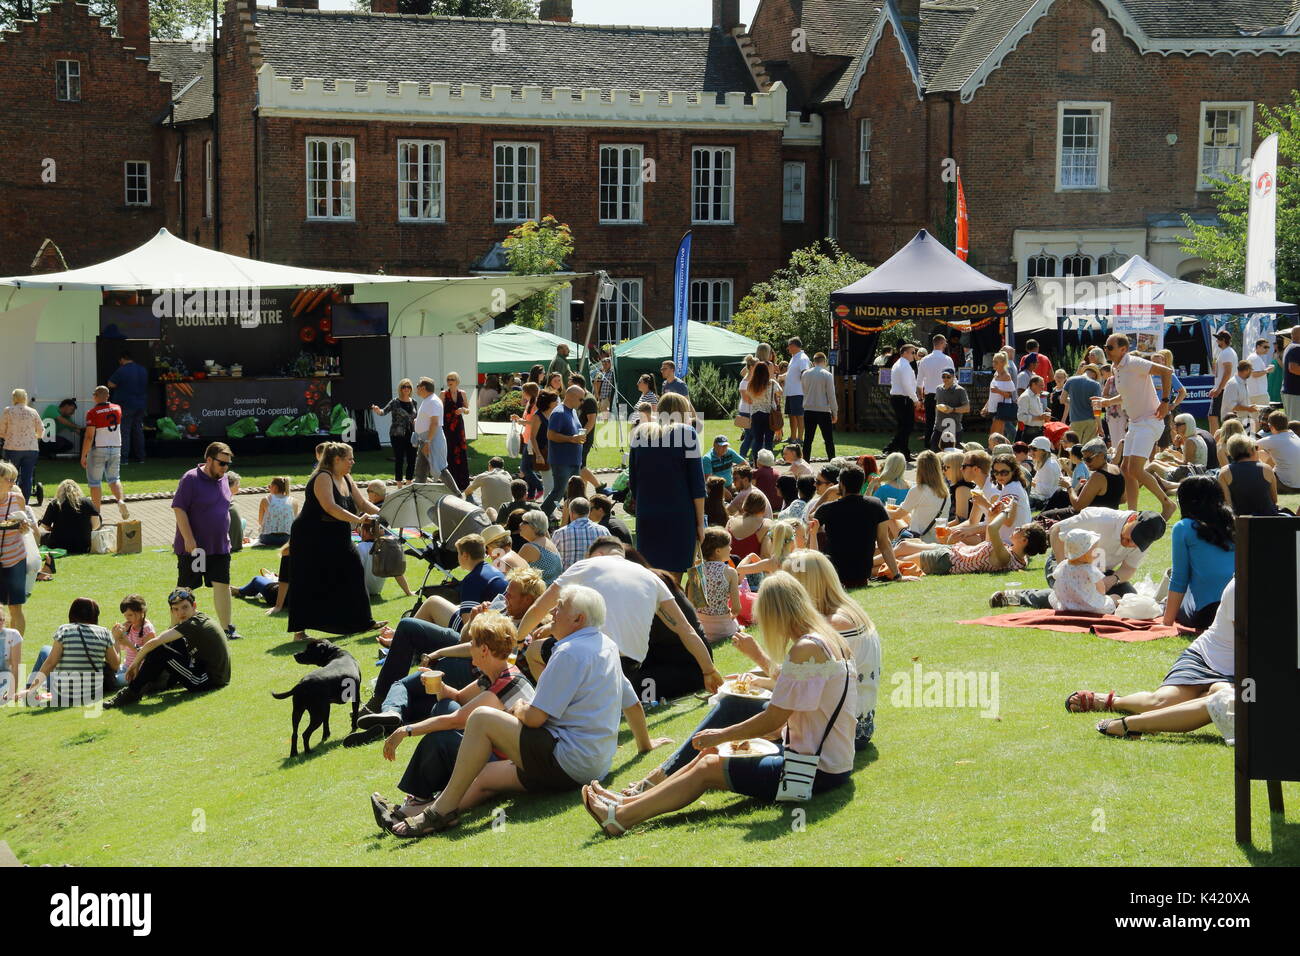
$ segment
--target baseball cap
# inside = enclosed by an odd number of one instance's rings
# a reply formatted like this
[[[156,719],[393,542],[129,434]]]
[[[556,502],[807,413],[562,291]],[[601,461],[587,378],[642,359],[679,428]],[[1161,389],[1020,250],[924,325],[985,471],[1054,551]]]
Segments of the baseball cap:
[[[729,445],[729,440],[726,435],[718,435],[714,440],[713,445]]]
[[[1053,450],[1051,442],[1047,437],[1041,435],[1036,437],[1029,443],[1029,447],[1050,453]]]
[[[1132,529],[1131,536],[1135,546],[1144,552],[1149,548],[1151,544],[1160,539],[1166,531],[1166,522],[1160,514],[1152,511],[1143,511],[1138,513],[1138,518]]]

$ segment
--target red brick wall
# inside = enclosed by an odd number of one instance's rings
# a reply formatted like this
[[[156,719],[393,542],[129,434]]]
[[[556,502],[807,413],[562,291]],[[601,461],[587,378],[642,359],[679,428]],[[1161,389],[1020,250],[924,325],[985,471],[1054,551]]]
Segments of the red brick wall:
[[[86,7],[65,1],[0,41],[0,215],[0,275],[24,275],[44,238],[54,239],[73,268],[119,255],[149,239],[165,222],[165,192],[173,170],[165,165],[162,130],[152,122],[168,107],[171,86],[124,50],[124,42],[88,14]],[[124,163],[128,160],[151,161],[151,207],[141,208],[125,206]],[[81,64],[81,102],[58,102],[55,98],[55,60],[76,58]],[[55,182],[42,182],[42,165],[46,157],[55,161]]]
[[[169,193],[167,199],[167,228],[180,238],[210,248],[213,244],[213,221],[204,217],[204,144],[212,138],[210,123],[205,122],[191,122],[178,127],[166,141],[167,169],[174,174],[178,152],[183,149],[182,184],[168,181]]]
[[[756,50],[763,61],[784,61],[801,81],[806,94],[811,95],[834,73],[849,61],[844,57],[821,55],[808,51],[806,37],[803,52],[795,52],[792,48],[794,42],[793,31],[799,28],[799,18],[794,12],[792,0],[765,0],[756,12],[755,20],[748,32],[754,41]]]
[[[218,171],[221,238],[220,249],[241,256],[250,256],[250,234],[255,233],[254,121],[253,110],[256,100],[256,76],[251,51],[241,29],[252,5],[252,0],[226,0],[222,24],[222,42],[219,60],[218,83],[219,167]],[[256,258],[275,260],[265,247],[260,252],[253,250]]]
[[[1013,229],[1145,225],[1147,213],[1213,211],[1212,193],[1196,191],[1201,100],[1255,101],[1274,105],[1290,100],[1290,91],[1300,85],[1300,55],[1142,56],[1095,0],[1060,0],[970,102],[957,108],[957,136],[963,183],[971,210],[972,264],[1005,281],[1016,281],[1016,264],[1011,261]],[[1111,105],[1109,193],[1055,192],[1057,100],[1109,101]],[[1106,29],[1107,53],[1091,53],[1092,29]],[[1176,146],[1166,144],[1167,133],[1178,134]]]
[[[270,118],[261,121],[261,165],[264,257],[273,261],[365,271],[381,267],[390,274],[462,274],[514,226],[493,221],[492,162],[495,141],[536,142],[540,147],[540,213],[553,215],[573,228],[576,249],[571,264],[576,271],[604,269],[613,277],[643,277],[643,310],[650,328],[671,321],[673,257],[682,232],[694,228],[692,277],[732,278],[735,300],[781,264],[786,240],[781,225],[781,133],[729,133],[668,129],[615,129],[459,124],[436,125]],[[305,142],[308,135],[347,136],[356,139],[356,222],[310,222],[306,220]],[[445,140],[446,223],[404,223],[397,221],[397,140],[408,138]],[[656,165],[656,180],[643,185],[643,224],[602,226],[598,221],[599,148],[602,143],[639,143]],[[725,145],[735,147],[735,226],[693,225],[690,221],[690,150],[693,145]],[[591,301],[590,289],[574,293]]]

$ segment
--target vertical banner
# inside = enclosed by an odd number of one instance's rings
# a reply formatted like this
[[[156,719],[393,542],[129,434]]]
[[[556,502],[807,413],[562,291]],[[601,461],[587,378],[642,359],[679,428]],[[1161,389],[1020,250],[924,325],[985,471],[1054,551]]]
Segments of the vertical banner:
[[[968,209],[960,174],[958,169],[956,186],[957,192],[956,223],[955,234],[955,255],[963,261],[967,261],[969,248],[969,226]]]
[[[679,378],[685,379],[688,368],[688,346],[689,290],[690,286],[689,269],[692,233],[688,229],[680,242],[675,261],[674,286],[673,360]]]
[[[1250,182],[1245,279],[1245,294],[1270,300],[1276,299],[1276,214],[1278,135],[1273,133],[1261,143],[1250,166]],[[1253,352],[1255,341],[1272,330],[1273,315],[1251,314],[1244,327],[1242,355]]]

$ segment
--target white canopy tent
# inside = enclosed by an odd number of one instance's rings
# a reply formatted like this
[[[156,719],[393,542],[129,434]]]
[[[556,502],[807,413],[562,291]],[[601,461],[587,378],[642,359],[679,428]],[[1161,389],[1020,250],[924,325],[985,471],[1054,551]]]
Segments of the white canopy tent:
[[[487,321],[537,292],[565,285],[585,274],[424,277],[376,275],[297,267],[244,258],[190,244],[163,229],[148,242],[116,258],[87,267],[44,275],[0,278],[0,333],[5,346],[0,352],[0,382],[24,387],[43,400],[64,395],[88,396],[95,374],[94,344],[99,331],[99,309],[104,291],[160,291],[261,290],[352,285],[354,301],[388,303],[394,375],[438,374],[454,366],[468,388],[476,382],[477,332]]]

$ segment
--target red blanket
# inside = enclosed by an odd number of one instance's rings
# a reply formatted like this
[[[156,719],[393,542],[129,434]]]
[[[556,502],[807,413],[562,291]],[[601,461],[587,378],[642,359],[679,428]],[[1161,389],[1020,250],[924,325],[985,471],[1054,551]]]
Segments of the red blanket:
[[[1157,620],[1135,620],[1091,613],[1034,609],[1007,614],[993,615],[972,620],[964,620],[957,623],[1013,628],[1031,628],[1071,633],[1091,633],[1104,638],[1125,642],[1139,642],[1180,635],[1194,635],[1194,630],[1177,625],[1167,626]]]

